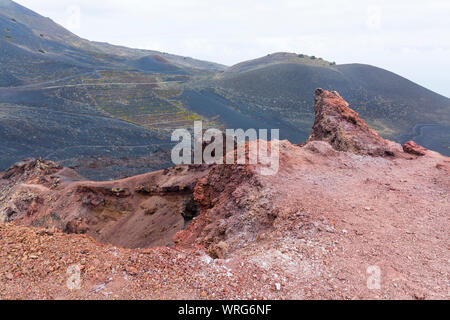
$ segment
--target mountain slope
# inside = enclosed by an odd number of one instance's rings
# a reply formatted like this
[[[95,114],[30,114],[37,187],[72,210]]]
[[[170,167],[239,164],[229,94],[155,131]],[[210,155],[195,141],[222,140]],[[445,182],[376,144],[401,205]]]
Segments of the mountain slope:
[[[166,167],[170,161],[167,152],[171,144],[168,138],[171,126],[185,126],[193,116],[169,100],[177,91],[173,88],[179,83],[187,81],[191,76],[212,74],[223,69],[222,65],[154,51],[133,49],[97,42],[91,42],[81,38],[48,19],[12,1],[0,0],[0,137],[0,172],[15,162],[28,157],[47,157],[75,167],[83,174],[92,179],[107,179],[140,173]]]
[[[278,119],[281,123],[296,127],[304,139],[308,136],[314,115],[312,108],[313,96],[309,93],[318,87],[339,91],[350,103],[354,109],[367,119],[368,123],[386,138],[404,140],[415,136],[414,132],[409,132],[417,125],[433,125],[434,133],[429,130],[428,137],[423,142],[426,146],[444,153],[448,154],[450,145],[450,99],[435,93],[393,73],[376,67],[360,64],[333,65],[322,60],[298,57],[292,54],[275,54],[276,59],[269,56],[236,65],[215,77],[213,82],[203,84],[203,89],[213,90],[222,97],[232,102],[242,113],[252,115],[257,118]]]
[[[293,63],[305,65],[320,66],[325,66],[334,65],[334,63],[326,61],[321,58],[317,58],[314,56],[309,56],[302,54],[291,53],[285,52],[278,52],[270,54],[266,56],[251,60],[242,62],[232,66],[226,69],[218,78],[228,78],[234,75],[241,73],[266,67],[267,66],[277,64]]]
[[[160,55],[164,56],[163,64],[167,64],[169,69],[174,68],[181,68],[193,73],[195,69],[206,70],[219,70],[224,69],[221,65],[163,53],[154,51],[130,49],[98,42],[91,42],[79,37],[55,23],[50,18],[45,18],[34,12],[10,0],[0,0],[0,45],[2,49],[0,74],[5,77],[7,72],[11,73],[27,82],[37,81],[36,75],[44,73],[47,79],[54,79],[69,66],[80,69],[75,71],[83,72],[87,69],[103,68],[126,69],[134,68],[139,70],[160,72],[160,69],[140,68],[139,63],[133,63],[140,59]],[[49,61],[54,64],[54,68],[58,68],[55,73],[47,72],[46,68]],[[24,64],[22,68],[18,68],[20,62]],[[18,62],[17,57],[21,57]],[[32,70],[28,71],[31,66]]]

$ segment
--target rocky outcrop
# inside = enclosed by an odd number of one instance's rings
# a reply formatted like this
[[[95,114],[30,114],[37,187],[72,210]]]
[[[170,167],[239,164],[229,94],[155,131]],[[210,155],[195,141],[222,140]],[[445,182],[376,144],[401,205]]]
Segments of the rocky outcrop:
[[[0,175],[0,179],[12,181],[16,183],[20,181],[27,181],[31,183],[38,183],[49,186],[54,186],[57,184],[57,180],[54,174],[63,169],[60,165],[52,161],[45,160],[39,159],[26,159],[22,161],[15,164],[5,172]]]
[[[213,167],[207,176],[199,180],[194,191],[194,198],[202,213],[186,230],[179,233],[174,237],[174,241],[183,247],[188,247],[199,245],[206,248],[209,254],[215,258],[224,258],[229,250],[233,250],[240,247],[245,243],[254,241],[258,231],[265,229],[271,225],[270,212],[270,202],[265,197],[261,182],[253,166],[245,165],[218,165]]]
[[[424,156],[426,153],[427,149],[419,145],[413,141],[408,141],[401,147],[403,147],[403,151],[407,153],[419,156]]]
[[[315,141],[325,141],[331,144],[333,148],[339,151],[346,151],[361,155],[382,156],[393,156],[397,153],[401,152],[401,147],[395,143],[381,138],[375,131],[371,130],[355,111],[350,108],[348,103],[335,91],[330,92],[319,88],[315,93],[315,122],[313,128],[313,132],[306,142]]]

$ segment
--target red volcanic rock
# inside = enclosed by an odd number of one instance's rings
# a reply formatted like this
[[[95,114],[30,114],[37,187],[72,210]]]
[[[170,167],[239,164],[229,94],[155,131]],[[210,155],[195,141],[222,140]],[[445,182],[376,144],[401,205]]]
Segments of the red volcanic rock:
[[[63,168],[54,162],[40,159],[26,159],[22,161],[15,164],[3,174],[1,178],[4,179],[9,180],[18,178],[31,180],[41,177],[45,175],[50,175],[57,172]]]
[[[392,156],[396,153],[401,152],[400,146],[395,143],[381,138],[375,131],[371,130],[355,111],[350,108],[348,103],[335,91],[332,92],[318,88],[315,93],[315,121],[312,134],[306,142],[315,141],[325,141],[331,144],[333,148],[339,151],[348,151],[356,154],[376,156]]]
[[[403,148],[404,152],[415,155],[420,156],[424,156],[426,153],[427,149],[419,145],[413,141],[407,141],[403,146]]]
[[[194,191],[194,199],[200,207],[202,214],[185,230],[178,233],[173,240],[182,247],[189,247],[197,244],[205,247],[210,255],[215,258],[223,258],[230,247],[234,249],[244,243],[251,241],[255,236],[254,232],[245,232],[250,229],[259,230],[264,229],[266,213],[263,213],[261,219],[255,217],[257,221],[250,221],[243,219],[252,209],[251,205],[261,192],[261,184],[252,165],[215,165],[207,176],[199,180]]]

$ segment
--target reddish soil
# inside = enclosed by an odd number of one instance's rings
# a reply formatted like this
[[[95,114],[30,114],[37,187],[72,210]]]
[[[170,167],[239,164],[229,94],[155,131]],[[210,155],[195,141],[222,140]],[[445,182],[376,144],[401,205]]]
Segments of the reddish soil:
[[[88,234],[100,242],[130,248],[173,245],[171,238],[187,224],[198,213],[193,205],[193,190],[197,179],[205,175],[207,171],[206,166],[181,166],[120,180],[105,182],[84,181],[71,169],[61,168],[53,162],[38,160],[28,160],[18,164],[3,174],[4,182],[0,187],[0,219],[4,221],[13,221],[17,224],[59,229],[71,233]]]

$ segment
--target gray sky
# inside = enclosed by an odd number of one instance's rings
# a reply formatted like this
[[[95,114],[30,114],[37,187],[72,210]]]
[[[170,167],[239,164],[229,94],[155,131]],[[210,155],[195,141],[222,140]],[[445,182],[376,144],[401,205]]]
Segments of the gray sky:
[[[21,4],[57,22],[83,38],[131,47],[157,50],[230,65],[280,51],[303,53],[320,57],[339,64],[356,62],[369,64],[390,70],[443,95],[450,97],[450,0],[422,0],[372,1],[352,0],[342,1],[330,0],[308,1],[292,0],[88,0],[16,0]]]

